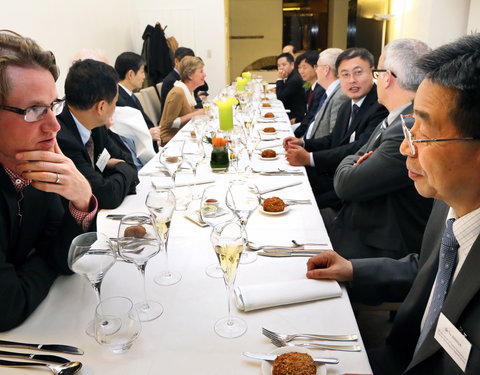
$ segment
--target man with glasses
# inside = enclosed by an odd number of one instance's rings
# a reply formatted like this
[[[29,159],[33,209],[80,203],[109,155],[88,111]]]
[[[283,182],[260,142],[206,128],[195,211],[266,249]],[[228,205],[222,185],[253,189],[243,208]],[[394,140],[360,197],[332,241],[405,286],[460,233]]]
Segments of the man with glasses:
[[[288,137],[284,139],[283,144],[287,152],[286,158],[291,165],[306,166],[310,182],[319,208],[335,207],[340,203],[333,188],[333,176],[338,165],[343,158],[356,152],[369,138],[374,129],[388,114],[386,108],[377,102],[377,90],[372,78],[373,56],[368,50],[361,48],[351,48],[341,52],[336,61],[336,68],[339,73],[341,90],[352,100],[344,102],[340,107],[332,133],[320,138],[304,140],[300,138]]]
[[[63,107],[63,100],[58,100],[55,84],[58,74],[53,53],[43,50],[32,40],[9,31],[0,31],[0,140],[0,331],[9,330],[22,323],[36,308],[46,296],[51,286],[59,274],[70,273],[67,264],[67,256],[70,243],[75,236],[88,229],[95,215],[97,203],[89,184],[70,159],[64,156],[57,143],[56,136],[60,128],[55,116]]]
[[[333,180],[335,192],[343,202],[339,212],[327,209],[322,212],[334,249],[346,258],[381,257],[401,258],[420,246],[423,232],[431,210],[432,200],[421,197],[415,189],[405,170],[405,157],[400,154],[399,147],[403,139],[401,120],[401,114],[411,113],[416,90],[425,75],[414,65],[418,58],[430,50],[425,43],[412,39],[399,39],[386,45],[379,59],[379,70],[373,70],[375,75],[380,72],[377,79],[378,101],[390,111],[388,117],[377,126],[364,146],[355,153],[344,158],[339,164]]]
[[[480,34],[473,34],[441,47],[420,59],[418,66],[427,74],[418,90],[414,105],[415,123],[411,130],[405,129],[405,138],[401,146],[401,153],[407,157],[406,164],[408,175],[413,181],[418,192],[424,196],[437,199],[424,234],[420,255],[412,254],[400,260],[382,258],[346,260],[332,251],[309,259],[307,277],[318,279],[326,278],[349,282],[349,294],[353,300],[381,302],[408,295],[399,310],[385,345],[368,352],[374,375],[455,374],[480,374],[480,274],[477,269],[480,262],[480,189],[479,178],[480,156],[480,82],[479,66]]]

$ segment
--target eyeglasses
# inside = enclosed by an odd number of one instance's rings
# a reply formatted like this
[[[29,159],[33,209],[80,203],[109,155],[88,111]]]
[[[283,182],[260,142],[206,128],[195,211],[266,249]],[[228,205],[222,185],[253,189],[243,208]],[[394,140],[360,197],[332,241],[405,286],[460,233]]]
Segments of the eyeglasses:
[[[314,67],[315,69],[319,67],[322,67],[327,66],[329,65],[323,64],[315,64]]]
[[[428,143],[433,142],[456,141],[463,141],[480,140],[480,137],[474,137],[452,138],[447,138],[425,139],[413,139],[413,135],[406,125],[405,118],[409,117],[413,117],[413,113],[409,115],[401,115],[401,119],[403,132],[406,140],[410,149],[411,155],[416,155],[416,150],[415,143]]]
[[[34,106],[23,109],[15,107],[3,105],[0,105],[0,109],[3,109],[17,114],[24,115],[24,120],[27,122],[33,122],[38,121],[44,118],[47,113],[48,109],[51,109],[54,114],[57,115],[61,113],[64,107],[65,99],[58,99],[54,101],[48,106]]]
[[[397,78],[396,74],[390,70],[382,69],[373,69],[372,72],[374,79],[378,79],[380,73],[385,73],[389,71],[392,75],[393,77]]]
[[[350,72],[341,72],[339,75],[340,78],[345,80],[349,79],[353,76],[355,78],[357,78],[361,76],[365,73],[365,70],[361,69],[355,69],[357,70],[353,70],[350,74]]]

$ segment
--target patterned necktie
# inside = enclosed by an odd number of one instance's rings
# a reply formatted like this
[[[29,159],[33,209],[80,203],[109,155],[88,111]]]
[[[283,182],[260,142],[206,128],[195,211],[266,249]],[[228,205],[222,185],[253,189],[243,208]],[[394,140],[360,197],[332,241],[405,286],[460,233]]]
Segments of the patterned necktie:
[[[90,136],[90,137],[85,145],[86,149],[93,167],[94,165],[94,144],[92,136]]]
[[[447,220],[446,227],[441,242],[439,260],[439,264],[435,283],[428,312],[416,346],[415,352],[417,351],[434,325],[437,321],[444,301],[446,297],[452,278],[454,268],[455,268],[459,245],[454,235],[452,227],[455,220],[452,218]]]
[[[311,89],[309,89],[307,97],[307,106],[309,106],[310,105],[313,94],[313,90]]]
[[[352,124],[355,118],[359,111],[360,107],[358,105],[354,104],[353,104],[351,112],[350,124]]]

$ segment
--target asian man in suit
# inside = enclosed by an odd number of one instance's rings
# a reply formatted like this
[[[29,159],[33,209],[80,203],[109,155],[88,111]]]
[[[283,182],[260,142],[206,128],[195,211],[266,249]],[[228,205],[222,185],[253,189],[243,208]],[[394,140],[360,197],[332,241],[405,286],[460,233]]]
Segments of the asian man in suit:
[[[33,312],[46,297],[52,285],[59,275],[71,273],[67,264],[68,249],[73,237],[89,230],[97,210],[97,203],[87,180],[78,170],[72,161],[64,155],[58,146],[56,136],[60,128],[55,116],[63,108],[63,100],[57,98],[56,80],[59,74],[54,55],[40,48],[36,42],[12,32],[0,31],[0,81],[5,84],[0,85],[0,305],[0,331],[10,330],[19,325]]]
[[[480,275],[477,268],[480,263],[480,186],[479,182],[480,160],[480,70],[478,54],[480,47],[480,34],[473,34],[438,48],[420,59],[418,65],[427,75],[418,89],[413,110],[415,123],[411,130],[405,129],[405,139],[401,145],[401,153],[407,157],[406,168],[419,193],[426,197],[438,199],[424,234],[420,255],[411,254],[400,260],[381,258],[348,261],[332,251],[309,259],[307,277],[318,279],[326,278],[349,282],[350,295],[359,301],[375,294],[379,303],[398,291],[408,295],[398,311],[385,345],[368,352],[374,375],[421,375],[425,374],[448,375],[464,374],[471,375],[480,373]],[[380,60],[379,65],[388,71],[388,65]]]
[[[112,67],[102,62],[88,59],[75,62],[70,68],[65,81],[66,105],[62,113],[58,115],[58,120],[62,127],[58,134],[58,142],[64,153],[72,159],[77,167],[90,183],[93,191],[98,200],[99,208],[115,208],[119,206],[127,194],[135,193],[135,187],[138,182],[137,170],[129,153],[122,150],[111,139],[104,124],[111,119],[115,109],[118,96],[118,75]]]

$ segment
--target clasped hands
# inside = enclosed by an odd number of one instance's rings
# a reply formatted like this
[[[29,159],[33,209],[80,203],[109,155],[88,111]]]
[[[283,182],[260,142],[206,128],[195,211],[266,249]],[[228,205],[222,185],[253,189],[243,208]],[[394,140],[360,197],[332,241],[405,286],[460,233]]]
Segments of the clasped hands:
[[[283,139],[283,146],[286,151],[286,158],[290,165],[295,166],[306,166],[310,165],[310,153],[304,149],[304,143],[303,139],[290,136]]]

